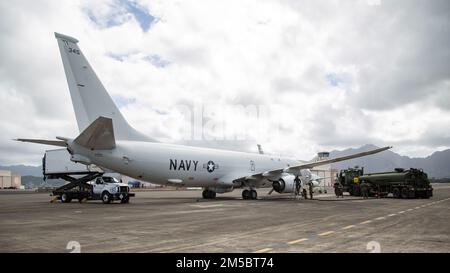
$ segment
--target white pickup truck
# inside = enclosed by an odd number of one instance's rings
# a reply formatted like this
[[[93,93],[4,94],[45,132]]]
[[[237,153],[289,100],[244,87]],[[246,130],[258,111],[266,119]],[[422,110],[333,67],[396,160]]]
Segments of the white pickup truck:
[[[98,177],[94,180],[87,182],[73,188],[67,189],[62,188],[53,191],[53,196],[57,196],[63,203],[68,203],[72,201],[72,199],[78,199],[79,203],[85,200],[102,200],[103,203],[107,204],[119,199],[121,203],[129,203],[130,197],[134,197],[136,195],[134,193],[130,193],[130,188],[127,184],[121,183],[115,178],[106,176],[101,176],[103,177]]]
[[[135,195],[130,193],[130,189],[129,185],[119,182],[116,178],[103,176],[95,179],[95,181],[87,182],[93,186],[92,192],[94,197],[100,198],[105,203],[109,203],[115,200],[119,200],[123,203],[129,203],[130,194]]]

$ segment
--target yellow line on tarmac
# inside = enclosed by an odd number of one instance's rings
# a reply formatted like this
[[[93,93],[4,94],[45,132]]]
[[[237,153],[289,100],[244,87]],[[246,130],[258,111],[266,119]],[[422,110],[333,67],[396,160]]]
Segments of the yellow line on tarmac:
[[[333,231],[329,231],[325,232],[318,234],[318,236],[325,236],[330,235],[336,233]]]
[[[300,239],[288,242],[287,244],[291,244],[290,245],[298,243],[309,240],[307,238],[303,238],[301,239]]]
[[[383,220],[387,218],[384,217],[379,217],[374,220]]]
[[[406,212],[404,211],[401,211],[397,213],[402,214]]]
[[[366,221],[359,223],[361,224],[367,224],[372,222],[372,220],[368,220]]]
[[[355,227],[355,225],[348,225],[350,226],[343,227],[342,230],[345,230]]]
[[[263,248],[265,249],[260,249],[260,250],[253,252],[256,253],[263,253],[268,252],[274,249],[270,248]]]
[[[389,214],[388,217],[392,217],[398,215],[396,214]]]

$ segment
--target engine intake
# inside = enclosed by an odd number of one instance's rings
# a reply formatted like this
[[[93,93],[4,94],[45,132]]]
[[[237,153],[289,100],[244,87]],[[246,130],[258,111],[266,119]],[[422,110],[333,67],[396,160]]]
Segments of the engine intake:
[[[287,175],[277,181],[274,181],[272,185],[274,191],[275,191],[278,193],[290,193],[294,192],[295,188],[295,176],[291,175]]]

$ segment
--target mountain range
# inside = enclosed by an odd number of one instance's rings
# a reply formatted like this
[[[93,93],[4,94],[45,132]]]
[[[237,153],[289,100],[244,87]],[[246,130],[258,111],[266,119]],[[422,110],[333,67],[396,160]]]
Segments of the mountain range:
[[[344,169],[350,167],[359,166],[364,167],[364,172],[367,173],[388,171],[392,171],[396,168],[403,168],[407,169],[412,168],[421,168],[427,173],[429,178],[450,178],[450,149],[447,150],[439,151],[433,153],[429,156],[422,158],[411,158],[407,156],[402,156],[389,150],[377,154],[345,161],[334,163],[333,162],[332,167],[338,169]],[[335,157],[349,155],[354,153],[363,152],[372,149],[379,148],[371,144],[354,149],[348,149],[340,151],[335,150],[330,153],[330,157]]]

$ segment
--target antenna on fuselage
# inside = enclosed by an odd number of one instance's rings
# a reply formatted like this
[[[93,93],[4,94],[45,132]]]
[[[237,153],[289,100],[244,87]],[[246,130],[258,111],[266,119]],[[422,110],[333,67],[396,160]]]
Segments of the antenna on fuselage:
[[[261,144],[257,144],[259,154],[264,154],[264,152],[262,148]]]

